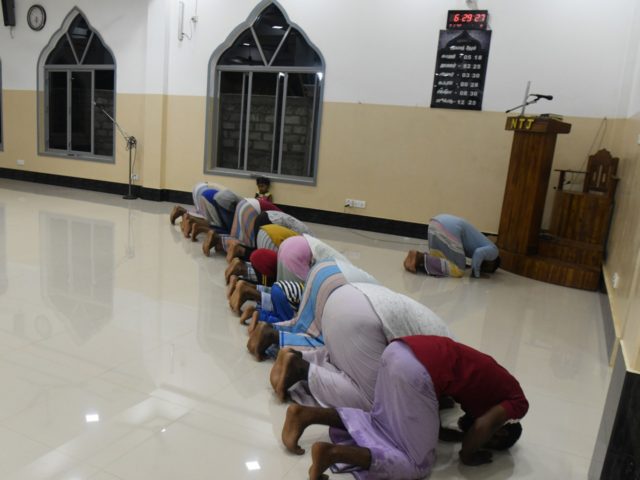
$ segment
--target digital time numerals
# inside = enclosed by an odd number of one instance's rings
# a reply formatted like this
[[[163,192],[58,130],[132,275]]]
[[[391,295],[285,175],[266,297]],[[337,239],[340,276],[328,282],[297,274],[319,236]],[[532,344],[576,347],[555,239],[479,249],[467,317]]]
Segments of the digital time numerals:
[[[478,23],[485,23],[487,15],[483,13],[474,14],[470,13],[465,13],[463,14],[457,13],[453,15],[452,22],[455,23],[471,23],[469,22]]]
[[[449,29],[487,29],[488,11],[484,10],[466,11],[459,11],[451,10],[448,12],[447,27]]]

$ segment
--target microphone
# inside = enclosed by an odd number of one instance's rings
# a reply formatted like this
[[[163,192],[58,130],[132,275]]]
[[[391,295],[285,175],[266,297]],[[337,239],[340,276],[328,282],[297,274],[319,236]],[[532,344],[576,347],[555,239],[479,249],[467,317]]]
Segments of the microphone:
[[[547,100],[551,100],[553,99],[553,95],[533,94],[528,95],[534,97],[538,100],[542,98]]]

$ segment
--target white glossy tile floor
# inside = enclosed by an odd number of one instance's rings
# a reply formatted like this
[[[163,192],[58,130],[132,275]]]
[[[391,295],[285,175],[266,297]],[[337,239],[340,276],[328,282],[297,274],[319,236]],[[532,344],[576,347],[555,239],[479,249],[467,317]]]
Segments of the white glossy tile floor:
[[[0,479],[93,480],[305,479],[310,457],[287,454],[279,441],[286,406],[275,400],[268,383],[269,362],[256,363],[245,350],[246,332],[227,307],[223,275],[225,259],[203,257],[199,243],[187,242],[167,220],[171,204],[124,200],[117,196],[0,179],[0,438]],[[544,284],[499,271],[490,279],[437,279],[406,273],[401,266],[405,250],[425,245],[414,239],[314,225],[316,235],[328,241],[389,287],[421,301],[438,313],[450,326],[459,340],[494,356],[519,379],[532,405],[524,421],[524,437],[510,452],[496,455],[492,464],[473,468],[461,466],[457,458],[458,445],[441,444],[432,479],[586,479],[609,379],[597,294]],[[328,438],[323,427],[312,428],[301,438],[307,448],[316,440]],[[444,423],[455,421],[455,411],[445,414]]]

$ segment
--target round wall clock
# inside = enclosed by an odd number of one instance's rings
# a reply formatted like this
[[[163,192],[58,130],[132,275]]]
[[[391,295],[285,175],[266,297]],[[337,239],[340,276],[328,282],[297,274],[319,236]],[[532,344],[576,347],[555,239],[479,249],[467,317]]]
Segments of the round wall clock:
[[[43,30],[46,22],[46,12],[43,6],[35,4],[31,6],[28,11],[27,16],[27,22],[30,28],[35,31]]]

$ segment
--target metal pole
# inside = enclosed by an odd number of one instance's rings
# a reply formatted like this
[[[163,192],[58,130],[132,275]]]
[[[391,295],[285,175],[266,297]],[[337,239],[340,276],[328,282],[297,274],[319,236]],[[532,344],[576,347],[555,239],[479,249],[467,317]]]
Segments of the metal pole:
[[[128,194],[122,197],[124,199],[128,199],[128,200],[137,198],[138,197],[132,194],[132,152],[133,148],[136,148],[137,142],[134,136],[129,136],[127,139],[127,145],[129,152],[129,173],[128,190]]]
[[[137,147],[137,139],[133,136],[129,136],[120,126],[112,116],[107,113],[103,107],[94,101],[93,104],[102,111],[103,114],[108,117],[115,126],[127,143],[127,148],[129,151],[129,168],[128,189],[128,194],[123,196],[123,199],[135,199],[138,197],[132,194],[132,150]]]
[[[527,84],[523,101],[522,109],[520,115],[523,116],[524,116],[525,112],[525,109],[527,105],[527,100],[528,100],[531,82],[532,81],[528,81]]]

